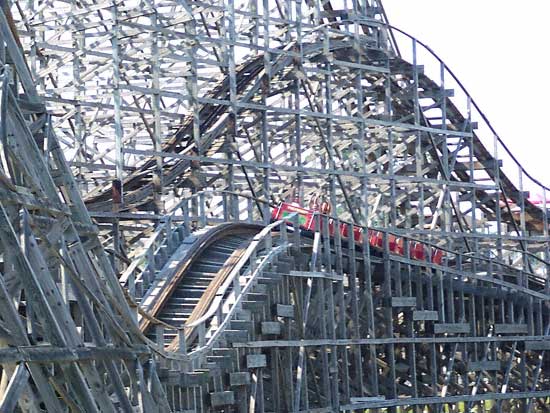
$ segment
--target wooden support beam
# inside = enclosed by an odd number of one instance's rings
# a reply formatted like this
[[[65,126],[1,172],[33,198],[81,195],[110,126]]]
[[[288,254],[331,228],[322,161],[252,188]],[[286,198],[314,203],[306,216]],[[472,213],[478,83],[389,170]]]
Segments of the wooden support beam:
[[[30,375],[29,371],[26,368],[24,363],[19,363],[15,368],[3,395],[0,395],[0,412],[10,413],[14,411],[19,400],[26,386],[27,386]]]

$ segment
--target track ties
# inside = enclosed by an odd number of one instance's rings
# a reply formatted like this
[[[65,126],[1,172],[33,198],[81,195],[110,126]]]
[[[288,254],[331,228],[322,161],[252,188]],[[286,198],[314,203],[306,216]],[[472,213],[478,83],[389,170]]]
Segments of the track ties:
[[[240,235],[229,235],[217,241],[212,245],[205,249],[187,271],[158,315],[159,319],[171,325],[178,327],[182,327],[189,318],[211,283],[222,269],[228,260],[235,251],[242,246],[245,241],[250,240],[252,235]],[[164,342],[167,346],[176,336],[176,331],[164,330]],[[155,333],[152,329],[148,335],[152,338],[154,338]]]

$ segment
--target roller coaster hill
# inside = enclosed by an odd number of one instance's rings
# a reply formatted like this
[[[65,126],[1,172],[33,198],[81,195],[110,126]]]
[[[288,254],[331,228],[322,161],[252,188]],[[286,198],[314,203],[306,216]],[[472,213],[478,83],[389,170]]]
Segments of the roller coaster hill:
[[[0,412],[399,412],[547,412],[550,398],[550,244],[547,202],[549,190],[522,167],[454,73],[424,43],[390,25],[381,0],[344,2],[285,0],[262,1],[189,0],[99,1],[13,0],[0,9]]]

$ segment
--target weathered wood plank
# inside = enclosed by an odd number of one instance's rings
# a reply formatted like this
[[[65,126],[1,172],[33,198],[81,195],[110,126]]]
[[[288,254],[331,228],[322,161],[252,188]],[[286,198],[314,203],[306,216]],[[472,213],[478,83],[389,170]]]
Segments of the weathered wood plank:
[[[413,307],[417,305],[417,298],[415,297],[391,297],[391,306],[394,307]]]
[[[464,323],[440,323],[434,325],[434,334],[465,334],[470,332],[470,324]]]
[[[318,278],[331,280],[336,281],[343,281],[343,276],[339,274],[333,273],[328,273],[316,271],[290,271],[290,275],[294,277],[309,278]]]
[[[28,371],[23,363],[19,363],[16,367],[5,390],[3,397],[0,401],[0,412],[5,413],[9,413],[13,412],[24,389],[28,382],[30,375]]]
[[[107,347],[89,347],[73,348],[50,346],[43,345],[39,347],[27,346],[4,348],[0,349],[0,364],[21,362],[30,363],[65,363],[77,361],[94,360],[105,360],[112,359],[129,360],[134,359],[136,355],[145,355],[150,354],[150,350],[147,346],[141,345],[137,345],[131,349]]]
[[[480,361],[478,362],[469,362],[468,365],[468,370],[471,371],[497,371],[501,369],[501,362],[499,361]]]
[[[246,372],[236,372],[234,373],[230,373],[230,386],[245,386],[250,384],[251,382],[251,378],[250,373]]]
[[[540,341],[526,341],[525,345],[525,349],[528,351],[543,351],[550,350],[550,339],[546,339],[548,340]]]
[[[183,387],[198,387],[208,383],[209,377],[208,373],[204,372],[191,372],[185,373],[185,372],[181,374],[180,382]]]
[[[277,322],[262,322],[261,325],[261,332],[262,334],[266,334],[277,335],[281,333],[281,323]]]
[[[267,365],[267,360],[266,355],[262,354],[253,354],[251,355],[247,355],[246,360],[247,369],[248,368],[257,368],[266,367]]]
[[[275,315],[279,317],[294,318],[294,306],[291,305],[277,304],[275,306]]]
[[[495,333],[498,334],[527,334],[528,332],[528,328],[527,324],[496,324],[494,325]]]
[[[422,311],[418,310],[420,311],[414,311],[413,314],[413,321],[438,321],[439,319],[439,315],[437,311],[427,311],[429,310]]]
[[[218,407],[222,406],[231,405],[235,403],[235,396],[233,391],[221,391],[223,392],[218,392],[210,393],[210,399],[212,407]]]
[[[372,397],[352,397],[350,398],[350,402],[351,404],[360,403],[377,402],[386,400],[385,396],[374,396]]]

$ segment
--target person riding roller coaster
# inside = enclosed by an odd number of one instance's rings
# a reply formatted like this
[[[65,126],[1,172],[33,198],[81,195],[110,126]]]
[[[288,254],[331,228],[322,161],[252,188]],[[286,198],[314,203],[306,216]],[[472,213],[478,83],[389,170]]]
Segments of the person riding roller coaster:
[[[297,194],[296,188],[292,190],[292,202],[283,201],[272,211],[271,218],[272,222],[282,219],[296,212],[298,216],[299,228],[307,234],[317,231],[316,214],[327,216],[329,237],[333,238],[338,232],[345,243],[350,238],[349,229],[349,224],[344,222],[340,222],[329,216],[332,209],[331,204],[323,198],[325,197],[314,192],[309,201],[307,209],[301,206],[300,198]],[[444,256],[444,252],[440,249],[425,245],[424,243],[418,241],[410,240],[409,249],[409,258],[420,261],[430,261],[441,266]],[[388,242],[388,246],[390,253],[403,256],[405,251],[404,246],[405,239],[389,233],[386,235]],[[384,249],[384,232],[368,229],[368,242],[371,248],[379,251]],[[357,225],[353,225],[352,234],[354,242],[358,245],[363,245],[363,228]],[[323,221],[320,221],[320,229],[322,229]]]
[[[331,204],[323,198],[325,197],[314,192],[311,197],[308,206],[310,210],[314,211],[318,211],[322,214],[325,215],[329,215],[332,209]]]

